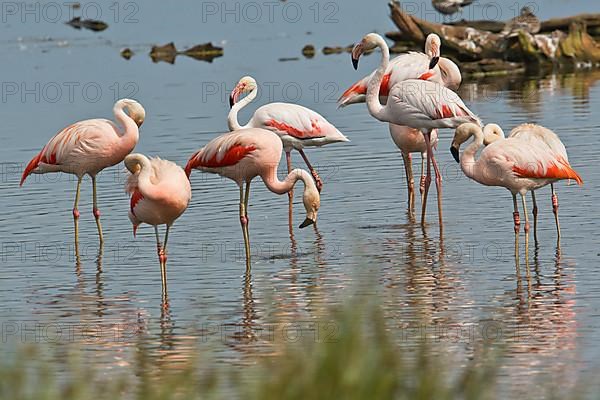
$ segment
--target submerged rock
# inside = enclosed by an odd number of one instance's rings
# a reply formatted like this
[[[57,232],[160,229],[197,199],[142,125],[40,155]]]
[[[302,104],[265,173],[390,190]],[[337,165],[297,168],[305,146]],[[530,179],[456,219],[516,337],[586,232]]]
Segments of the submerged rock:
[[[154,62],[162,61],[174,64],[177,55],[183,55],[198,60],[210,62],[214,59],[223,55],[223,48],[214,46],[210,42],[197,45],[183,51],[178,51],[173,42],[160,46],[153,46],[150,53],[150,56]]]
[[[206,43],[197,45],[178,53],[198,60],[210,62],[215,58],[223,55],[223,48],[215,46],[212,43],[208,42]]]
[[[102,21],[89,19],[85,19],[83,20],[79,17],[75,17],[66,23],[66,24],[76,29],[82,29],[82,28],[90,30],[97,32],[103,31],[108,28],[108,24]]]
[[[153,62],[157,62],[161,61],[169,63],[174,64],[177,54],[177,50],[173,42],[160,46],[155,45],[151,49],[149,54]]]
[[[120,55],[127,60],[128,60],[132,57],[134,53],[133,52],[130,48],[125,48],[121,50]]]
[[[309,44],[309,45],[304,46],[302,50],[302,54],[307,58],[312,58],[315,56],[316,50],[314,46]]]

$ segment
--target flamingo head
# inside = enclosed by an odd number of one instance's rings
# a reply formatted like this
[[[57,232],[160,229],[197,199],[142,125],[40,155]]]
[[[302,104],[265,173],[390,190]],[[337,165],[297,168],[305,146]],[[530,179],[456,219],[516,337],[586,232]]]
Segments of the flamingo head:
[[[427,36],[425,44],[425,52],[430,59],[429,69],[433,69],[439,61],[440,57],[441,39],[436,33],[432,33]]]
[[[257,88],[257,84],[254,78],[248,76],[244,76],[246,77],[241,78],[231,93],[230,98],[230,106],[232,107],[238,101],[240,96],[247,93],[251,92]]]
[[[145,119],[145,110],[140,103],[135,100],[129,99],[118,100],[123,103],[123,107],[127,112],[131,119],[133,119],[136,124],[139,128],[143,123]]]
[[[137,153],[133,153],[126,156],[124,160],[125,166],[130,173],[135,175],[141,171],[143,165],[147,162],[149,163],[149,161],[144,155]]]
[[[452,61],[446,58],[439,58],[438,65],[441,74],[441,78],[445,86],[449,89],[455,91],[459,88],[461,83],[462,79],[461,73],[459,67]]]
[[[476,135],[480,137],[482,136],[482,131],[480,126],[476,124],[472,123],[464,123],[459,126],[456,130],[451,146],[450,151],[454,159],[458,164],[460,162],[459,151],[461,145],[465,142],[472,136]]]
[[[484,138],[484,145],[486,146],[496,141],[505,137],[505,135],[502,129],[499,125],[492,123],[485,125],[483,130]]]
[[[316,223],[317,219],[317,215],[320,205],[320,196],[319,192],[314,184],[312,185],[306,185],[303,195],[303,202],[306,212],[306,218],[298,228],[304,228],[308,226]]]
[[[353,66],[355,70],[358,68],[359,59],[363,53],[371,51],[378,47],[381,42],[384,42],[383,38],[379,35],[375,33],[369,33],[362,38],[362,40],[353,47],[351,54]]]

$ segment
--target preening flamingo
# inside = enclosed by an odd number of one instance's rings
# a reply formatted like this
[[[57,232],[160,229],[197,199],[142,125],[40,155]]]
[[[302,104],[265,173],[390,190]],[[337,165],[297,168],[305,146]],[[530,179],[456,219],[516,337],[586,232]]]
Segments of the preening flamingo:
[[[276,102],[267,104],[258,108],[245,126],[239,124],[237,116],[239,111],[256,98],[258,93],[258,87],[255,79],[249,76],[242,77],[233,90],[230,97],[231,109],[228,116],[228,126],[231,131],[246,128],[261,128],[275,132],[283,142],[283,148],[286,154],[287,170],[289,174],[292,170],[291,155],[292,149],[296,149],[302,157],[310,171],[320,193],[323,184],[321,179],[304,152],[304,147],[318,147],[332,143],[350,141],[338,129],[318,113],[305,107],[296,104]],[[291,222],[292,214],[293,189],[288,192],[289,198],[289,217]],[[240,101],[239,97],[244,94],[249,94]]]
[[[521,194],[525,220],[526,249],[528,244],[529,221],[526,207],[525,196],[528,191],[532,191],[562,179],[574,179],[579,185],[583,184],[582,179],[564,158],[554,152],[548,151],[548,147],[539,141],[535,142],[518,137],[511,137],[504,140],[497,140],[490,144],[481,151],[479,158],[475,160],[475,155],[484,144],[484,137],[488,137],[494,127],[487,124],[483,131],[480,126],[472,123],[460,125],[455,133],[451,148],[451,152],[456,161],[460,162],[461,168],[466,176],[484,185],[505,187],[512,193],[514,209],[515,251],[518,252],[518,235],[520,228],[520,219],[516,195]],[[459,158],[460,145],[466,141],[474,135],[474,141],[467,146]]]
[[[395,84],[389,91],[389,101],[383,106],[379,100],[379,89],[384,75],[389,65],[389,49],[384,39],[378,34],[372,33],[365,36],[352,50],[352,56],[353,66],[357,69],[360,56],[366,51],[379,47],[382,52],[381,63],[368,85],[366,102],[370,114],[378,120],[411,127],[421,130],[424,135],[427,151],[427,172],[422,202],[421,224],[424,225],[428,191],[431,183],[431,164],[434,159],[431,143],[431,133],[434,128],[457,128],[461,123],[472,122],[480,124],[480,119],[469,110],[456,93],[436,83],[424,80],[409,79]],[[441,176],[436,175],[436,185],[438,197],[438,210],[440,229],[442,228]]]
[[[453,90],[458,89],[462,80],[460,70],[454,62],[444,57],[440,57],[441,41],[438,35],[432,33],[427,36],[425,44],[425,53],[417,52],[410,52],[399,55],[389,62],[380,85],[380,103],[386,104],[390,88],[402,81],[409,79],[421,79],[439,83]],[[375,75],[375,71],[349,87],[338,99],[338,104],[340,108],[353,104],[365,102],[368,84]]]
[[[318,210],[320,206],[320,197],[319,192],[311,175],[303,169],[293,169],[282,182],[277,178],[277,168],[279,164],[283,147],[280,137],[276,134],[268,130],[257,128],[245,128],[224,134],[212,140],[190,158],[185,168],[186,175],[190,176],[192,169],[198,169],[205,172],[215,173],[233,180],[238,184],[240,192],[239,216],[244,238],[246,255],[246,268],[250,269],[250,248],[247,212],[251,180],[259,175],[269,190],[277,194],[283,194],[291,191],[298,180],[302,180],[304,184],[303,202],[306,212],[306,217],[300,228],[316,223]]]
[[[125,191],[131,195],[129,214],[129,218],[133,225],[134,237],[138,227],[142,222],[154,226],[158,255],[160,264],[163,294],[163,298],[166,299],[167,289],[166,266],[167,260],[167,242],[170,229],[176,219],[181,216],[188,206],[191,199],[191,188],[189,180],[183,169],[173,162],[155,157],[149,160],[144,154],[128,154],[125,158],[125,165],[129,172],[125,185]],[[158,229],[158,225],[166,225],[166,230],[164,240],[161,245]]]
[[[561,159],[568,163],[568,157],[566,149],[559,137],[551,130],[545,127],[535,124],[525,123],[514,128],[509,134],[509,138],[518,138],[523,140],[534,146],[546,146],[548,151],[553,153],[559,159]],[[554,186],[554,182],[550,182],[551,190],[551,201],[559,241],[560,239],[560,225],[558,215],[558,209],[559,205]],[[493,136],[486,135],[484,139],[484,144],[487,145],[496,140],[505,138],[504,133],[500,127],[494,124],[493,132],[490,132]],[[538,209],[535,195],[535,191],[532,190],[531,195],[532,195],[534,224],[534,235],[537,241],[537,223]]]
[[[93,119],[80,121],[70,125],[55,135],[33,159],[29,162],[24,171],[20,182],[21,186],[30,174],[41,174],[53,172],[61,172],[76,175],[78,179],[73,210],[76,250],[78,242],[78,221],[80,214],[78,208],[80,189],[83,176],[87,174],[91,177],[93,188],[93,211],[96,221],[100,242],[103,243],[103,235],[100,220],[100,212],[97,201],[96,175],[105,168],[118,164],[133,150],[139,140],[139,129],[145,118],[145,110],[137,101],[129,99],[121,99],[114,104],[113,111],[117,124],[109,120],[103,119]]]

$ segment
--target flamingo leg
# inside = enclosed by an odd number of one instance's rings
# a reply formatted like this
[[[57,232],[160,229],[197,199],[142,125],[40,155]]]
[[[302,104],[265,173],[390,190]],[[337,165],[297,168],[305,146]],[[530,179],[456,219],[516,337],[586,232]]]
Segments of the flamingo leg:
[[[323,183],[317,172],[312,166],[307,157],[302,149],[298,149],[298,151],[302,157],[310,171],[312,176],[315,181],[319,193],[321,192],[323,185]]]
[[[560,225],[558,215],[558,210],[559,206],[558,197],[555,192],[553,183],[552,185],[551,183],[552,198],[551,196],[552,202],[553,212],[555,217],[555,221],[557,230],[558,240],[560,242],[561,233],[560,230]]]
[[[419,187],[420,185],[420,193],[422,197],[425,189],[425,176],[424,172],[425,164],[424,165],[426,155],[421,154],[421,173]]]
[[[437,196],[438,208],[438,215],[440,228],[441,231],[443,226],[442,205],[442,176],[433,152],[431,154],[431,159],[435,174],[435,179]]]
[[[74,225],[75,247],[76,258],[79,258],[79,227],[78,223],[80,215],[78,208],[78,204],[80,196],[80,190],[82,179],[84,177],[78,177],[75,200],[72,212],[73,213]]]
[[[159,254],[159,258],[161,262],[161,277],[163,285],[163,298],[167,298],[167,273],[166,269],[167,261],[167,243],[170,229],[171,225],[167,224],[166,229],[165,236],[162,248],[162,254]]]
[[[525,216],[525,223],[524,227],[525,237],[525,256],[526,264],[528,267],[528,258],[529,242],[528,244],[530,226],[529,221],[528,213],[526,203],[525,194],[521,194],[522,200],[523,211]],[[527,272],[529,275],[529,271],[527,267]]]
[[[422,204],[421,225],[424,226],[425,224],[425,219],[427,198],[429,189],[431,182],[431,160],[432,150],[431,146],[430,137],[431,132],[425,132],[424,136],[427,148],[427,171],[426,175],[425,180],[424,190],[422,198]]]
[[[412,213],[414,208],[414,199],[415,195],[414,190],[414,181],[412,169],[412,161],[410,153],[401,152],[405,169],[406,178],[407,182],[408,198],[408,207],[409,213]]]
[[[538,241],[537,234],[537,226],[538,208],[534,191],[531,192],[533,207],[532,212],[534,220],[534,240],[537,244]]]
[[[161,277],[162,289],[163,299],[166,295],[167,291],[166,272],[166,269],[163,246],[161,244],[159,236],[158,226],[156,225],[154,226],[155,232],[157,249],[157,253],[160,265],[161,273]]]
[[[516,194],[513,194],[513,204],[514,208],[513,217],[514,222],[515,242],[515,259],[518,269],[519,242],[520,220],[520,216],[519,214],[517,201]]]
[[[292,227],[293,220],[293,199],[294,193],[293,186],[292,188],[288,193],[289,204],[288,211],[288,216],[289,226]],[[291,172],[292,170],[291,153],[291,149],[290,151],[286,151],[286,156],[287,168],[288,176]]]
[[[97,192],[96,177],[92,175],[93,195],[93,213],[95,218],[98,231],[100,244],[103,244],[104,242],[103,236],[102,227],[100,220],[100,210],[98,209],[97,198]]]
[[[240,187],[240,221],[242,228],[244,240],[245,247],[246,261],[246,271],[250,271],[251,262],[251,258],[249,238],[248,225],[248,220],[246,208],[247,203],[246,198],[249,193],[249,183],[246,183],[246,195],[245,197],[243,183]]]

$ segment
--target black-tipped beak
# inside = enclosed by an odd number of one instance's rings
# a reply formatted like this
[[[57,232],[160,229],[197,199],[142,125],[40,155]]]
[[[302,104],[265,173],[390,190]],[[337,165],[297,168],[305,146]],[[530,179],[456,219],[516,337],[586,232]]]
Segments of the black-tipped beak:
[[[309,218],[306,218],[299,227],[301,229],[311,225],[315,223],[315,221]]]
[[[453,157],[458,164],[460,161],[459,155],[459,151],[457,147],[451,146],[450,151]]]
[[[232,108],[235,103],[234,95],[232,95],[234,94],[230,95],[229,100],[230,108]]]
[[[432,58],[429,65],[429,69],[433,69],[438,64],[439,60],[440,57],[438,56],[434,56],[436,57],[432,57]]]
[[[352,63],[355,70],[357,70],[358,69],[359,59],[357,58],[352,57]]]

